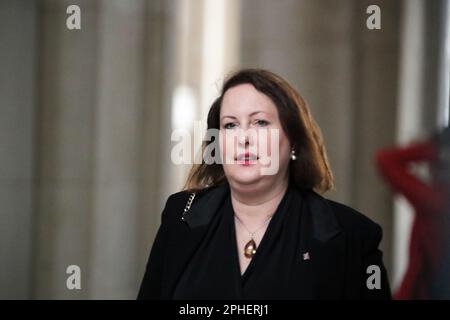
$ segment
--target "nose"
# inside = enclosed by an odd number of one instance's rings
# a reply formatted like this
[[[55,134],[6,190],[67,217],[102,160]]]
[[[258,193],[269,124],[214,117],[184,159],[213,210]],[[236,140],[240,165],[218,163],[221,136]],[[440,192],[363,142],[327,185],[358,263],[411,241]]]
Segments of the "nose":
[[[251,135],[248,131],[248,129],[242,129],[239,131],[238,138],[238,142],[241,147],[246,147],[252,144],[253,138],[252,140]]]

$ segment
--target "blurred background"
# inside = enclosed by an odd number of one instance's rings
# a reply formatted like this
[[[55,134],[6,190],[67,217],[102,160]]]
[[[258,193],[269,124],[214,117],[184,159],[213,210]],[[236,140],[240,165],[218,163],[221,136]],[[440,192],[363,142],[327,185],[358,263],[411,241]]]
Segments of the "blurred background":
[[[135,299],[167,195],[181,190],[189,165],[174,165],[170,159],[172,130],[182,128],[192,131],[194,120],[203,120],[226,74],[243,67],[260,67],[276,72],[292,83],[308,102],[315,118],[322,129],[337,187],[325,196],[353,207],[379,223],[384,231],[382,248],[392,287],[398,286],[408,263],[408,246],[413,209],[403,197],[394,194],[377,171],[374,156],[378,149],[424,138],[449,123],[449,5],[447,0],[279,0],[0,0],[0,299]],[[66,286],[68,265],[79,265],[81,272],[81,290],[69,290]],[[69,4],[80,7],[80,29],[69,29],[66,24],[72,13],[67,11]],[[369,4],[380,8],[380,29],[368,29]]]

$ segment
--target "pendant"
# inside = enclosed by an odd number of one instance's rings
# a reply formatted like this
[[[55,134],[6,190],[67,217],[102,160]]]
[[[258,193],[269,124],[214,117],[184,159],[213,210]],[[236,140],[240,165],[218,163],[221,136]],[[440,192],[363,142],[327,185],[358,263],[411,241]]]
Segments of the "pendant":
[[[246,258],[252,258],[256,252],[256,248],[257,249],[255,241],[252,239],[245,245],[244,250],[244,254]]]

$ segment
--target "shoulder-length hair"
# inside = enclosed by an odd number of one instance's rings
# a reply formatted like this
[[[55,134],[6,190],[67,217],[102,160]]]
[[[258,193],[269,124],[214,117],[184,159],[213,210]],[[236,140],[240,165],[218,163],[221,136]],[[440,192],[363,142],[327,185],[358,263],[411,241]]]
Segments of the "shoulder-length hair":
[[[282,127],[296,153],[296,161],[290,161],[289,175],[290,182],[300,189],[312,189],[317,192],[322,193],[334,188],[334,178],[328,161],[321,131],[314,119],[307,104],[298,92],[285,80],[279,76],[269,71],[260,69],[245,69],[236,72],[226,79],[222,87],[220,96],[215,100],[210,108],[207,119],[207,129],[220,129],[220,111],[223,98],[228,89],[241,84],[252,84],[255,89],[269,97],[276,106]],[[192,191],[198,191],[207,187],[211,187],[227,183],[222,164],[206,164],[203,159],[201,164],[194,164],[189,173],[184,189]],[[204,141],[202,145],[202,156],[205,148],[214,141]]]

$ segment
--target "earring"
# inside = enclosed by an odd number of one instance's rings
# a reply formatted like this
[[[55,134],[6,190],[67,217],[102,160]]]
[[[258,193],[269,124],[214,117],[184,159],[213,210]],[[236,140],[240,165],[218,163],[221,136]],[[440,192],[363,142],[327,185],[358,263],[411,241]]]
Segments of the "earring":
[[[292,149],[291,152],[291,158],[294,162],[296,159],[295,149]]]

